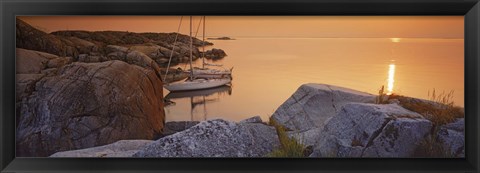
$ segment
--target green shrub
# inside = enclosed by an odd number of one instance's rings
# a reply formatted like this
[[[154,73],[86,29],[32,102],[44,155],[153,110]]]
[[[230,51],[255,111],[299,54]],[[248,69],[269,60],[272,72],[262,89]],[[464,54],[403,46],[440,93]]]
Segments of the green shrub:
[[[269,157],[305,157],[306,147],[302,144],[298,142],[294,139],[289,137],[288,136],[286,132],[287,131],[285,127],[279,124],[271,117],[270,116],[269,122],[268,124],[274,127],[275,127],[279,140],[280,144],[280,147],[274,150],[266,156]]]

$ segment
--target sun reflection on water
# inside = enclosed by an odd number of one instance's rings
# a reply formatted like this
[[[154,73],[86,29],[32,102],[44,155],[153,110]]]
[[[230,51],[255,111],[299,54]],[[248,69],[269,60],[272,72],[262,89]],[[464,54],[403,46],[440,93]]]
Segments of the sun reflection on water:
[[[389,66],[388,74],[387,87],[387,95],[391,95],[393,91],[394,84],[395,68],[395,64],[393,63],[392,62]]]

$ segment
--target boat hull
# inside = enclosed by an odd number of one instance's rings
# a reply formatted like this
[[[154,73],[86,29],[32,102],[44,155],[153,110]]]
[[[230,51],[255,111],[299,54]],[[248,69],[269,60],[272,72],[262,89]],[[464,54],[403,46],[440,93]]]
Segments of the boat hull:
[[[179,92],[171,92],[165,96],[165,99],[170,99],[187,98],[191,97],[208,96],[215,94],[225,93],[229,93],[230,94],[232,89],[231,86],[225,85],[218,87],[200,90],[196,90]]]
[[[229,77],[231,78],[231,70],[225,70],[207,69],[198,69],[194,71],[193,74],[196,78],[214,78],[219,79]],[[186,73],[190,73],[190,71],[186,71]]]
[[[228,78],[224,78],[222,79],[211,79],[207,80],[203,79],[198,79],[191,81],[186,81],[179,83],[174,83],[166,85],[163,87],[170,91],[183,91],[198,90],[212,88],[221,86],[229,84],[232,80]]]
[[[195,77],[200,78],[218,78],[216,79],[220,78],[231,77],[231,74],[194,74]]]

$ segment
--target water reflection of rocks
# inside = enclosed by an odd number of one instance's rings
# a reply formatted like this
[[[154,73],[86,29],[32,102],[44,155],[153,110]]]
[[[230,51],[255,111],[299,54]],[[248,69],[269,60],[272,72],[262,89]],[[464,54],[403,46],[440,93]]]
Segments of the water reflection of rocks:
[[[194,112],[195,108],[199,106],[203,106],[202,120],[207,120],[208,113],[207,108],[207,103],[211,103],[220,101],[221,97],[226,94],[231,95],[232,93],[232,86],[228,86],[226,85],[224,86],[202,90],[198,90],[179,92],[171,92],[167,95],[165,97],[165,102],[167,107],[176,105],[175,99],[188,98],[190,98],[190,120],[194,122]]]

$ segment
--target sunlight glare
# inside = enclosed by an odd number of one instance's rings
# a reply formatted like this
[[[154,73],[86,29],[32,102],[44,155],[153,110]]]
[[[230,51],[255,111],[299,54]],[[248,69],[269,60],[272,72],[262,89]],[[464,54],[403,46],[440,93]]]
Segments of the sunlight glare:
[[[389,65],[388,78],[387,91],[388,91],[387,95],[391,95],[393,91],[394,82],[395,68],[395,63],[394,65],[393,63]]]
[[[399,41],[402,39],[399,38],[391,38],[391,41],[395,43],[401,42]]]

